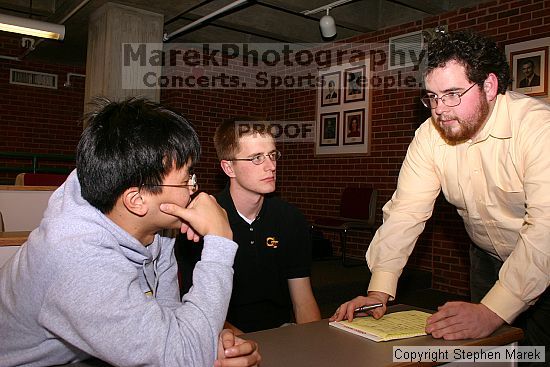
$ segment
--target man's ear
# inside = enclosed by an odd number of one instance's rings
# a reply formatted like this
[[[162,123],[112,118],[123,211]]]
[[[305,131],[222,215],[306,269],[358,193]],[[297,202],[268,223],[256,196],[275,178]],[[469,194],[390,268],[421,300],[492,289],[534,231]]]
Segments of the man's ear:
[[[135,187],[131,187],[124,191],[122,197],[122,201],[127,210],[139,216],[144,216],[148,211],[148,207],[139,190],[139,188]]]
[[[227,160],[221,160],[220,163],[220,165],[225,174],[229,177],[235,177],[235,174],[233,169],[232,162]]]
[[[498,80],[497,76],[493,73],[490,73],[487,77],[483,84],[483,89],[487,97],[487,101],[491,101],[495,99],[498,93]]]

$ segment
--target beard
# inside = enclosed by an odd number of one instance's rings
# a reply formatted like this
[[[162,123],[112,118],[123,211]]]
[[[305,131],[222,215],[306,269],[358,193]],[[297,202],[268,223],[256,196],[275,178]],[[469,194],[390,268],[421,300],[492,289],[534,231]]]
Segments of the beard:
[[[476,111],[469,116],[463,118],[450,114],[443,114],[432,118],[434,126],[444,140],[451,145],[456,145],[473,138],[481,129],[485,123],[489,114],[490,110],[489,104],[485,97],[485,93],[482,92],[479,100],[479,104],[472,110]],[[444,124],[443,121],[448,121],[453,120],[458,121],[458,125],[449,126]]]

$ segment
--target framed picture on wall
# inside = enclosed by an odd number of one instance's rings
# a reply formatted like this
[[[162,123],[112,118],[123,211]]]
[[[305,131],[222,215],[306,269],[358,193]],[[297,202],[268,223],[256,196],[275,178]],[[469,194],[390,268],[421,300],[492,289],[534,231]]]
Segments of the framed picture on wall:
[[[365,72],[365,65],[346,69],[344,72],[344,102],[347,103],[352,102],[361,101],[365,100],[366,79]]]
[[[548,46],[533,48],[511,52],[510,55],[510,65],[512,69],[512,83],[511,90],[532,96],[544,96],[548,95]]]
[[[339,141],[339,135],[338,137],[339,127],[339,113],[327,113],[321,115],[320,122],[320,135],[319,146],[337,146]]]
[[[365,111],[366,110],[362,109],[346,111],[344,113],[342,128],[343,126],[343,145],[359,144],[364,144],[365,120]]]
[[[336,72],[332,72],[321,75],[322,94],[320,94],[321,98],[321,106],[325,106],[336,105],[340,104],[341,92],[341,84],[340,71]]]
[[[317,93],[317,105],[315,129],[315,156],[329,155],[350,156],[365,155],[370,153],[371,91],[367,82],[370,77],[370,58],[334,65],[319,71]],[[339,87],[338,91],[341,96],[334,96],[329,85],[329,81],[334,81],[334,86]],[[337,100],[337,104],[332,99]]]

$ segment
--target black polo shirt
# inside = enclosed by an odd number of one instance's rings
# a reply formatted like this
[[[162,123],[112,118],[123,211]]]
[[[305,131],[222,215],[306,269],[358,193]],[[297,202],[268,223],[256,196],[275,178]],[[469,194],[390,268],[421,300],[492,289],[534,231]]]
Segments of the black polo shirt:
[[[287,280],[295,278],[309,277],[311,264],[311,245],[307,221],[297,208],[275,196],[269,195],[265,197],[262,207],[256,219],[249,225],[237,212],[227,186],[216,198],[218,202],[227,212],[234,240],[239,246],[235,257],[233,291],[226,320],[245,332],[249,332],[277,327],[293,320],[292,305]],[[191,243],[184,246],[182,257],[187,264],[190,259],[198,260],[197,252],[201,250],[201,246]],[[193,267],[183,266],[185,291],[189,288]],[[191,249],[195,254],[188,253]]]
[[[239,245],[235,259],[233,291],[228,313],[227,320],[240,329],[247,332],[277,327],[293,319],[292,308],[287,279],[310,277],[311,257],[311,244],[307,222],[298,209],[277,197],[269,195],[265,197],[262,207],[256,219],[250,225],[238,214],[227,187],[216,198],[221,206],[227,211],[235,242]]]

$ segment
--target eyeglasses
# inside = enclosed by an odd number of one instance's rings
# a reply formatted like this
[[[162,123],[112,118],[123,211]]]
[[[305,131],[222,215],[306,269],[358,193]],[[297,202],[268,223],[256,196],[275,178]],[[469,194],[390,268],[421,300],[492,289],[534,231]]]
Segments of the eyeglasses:
[[[276,150],[266,154],[258,154],[252,157],[248,158],[235,158],[230,160],[233,161],[249,161],[256,165],[260,165],[261,164],[265,161],[267,156],[272,161],[276,161],[280,159],[282,155],[280,151]]]
[[[421,98],[423,105],[428,108],[433,109],[437,108],[438,102],[439,100],[448,107],[453,107],[458,106],[461,102],[461,97],[464,95],[478,83],[474,83],[467,89],[463,92],[459,93],[460,92],[451,92],[444,95],[440,97],[434,94],[428,94]]]
[[[193,192],[197,191],[198,187],[198,183],[197,179],[196,174],[192,174],[190,178],[189,179],[187,184],[178,184],[180,185],[172,184],[159,184],[157,185],[147,184],[143,186],[156,187],[180,187],[178,188],[188,187],[191,192]]]

